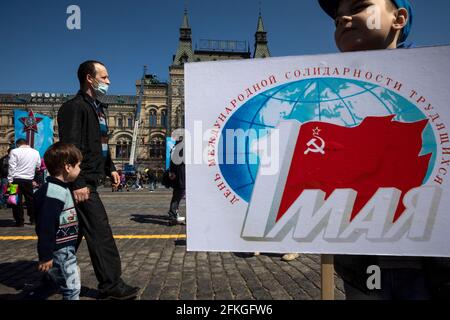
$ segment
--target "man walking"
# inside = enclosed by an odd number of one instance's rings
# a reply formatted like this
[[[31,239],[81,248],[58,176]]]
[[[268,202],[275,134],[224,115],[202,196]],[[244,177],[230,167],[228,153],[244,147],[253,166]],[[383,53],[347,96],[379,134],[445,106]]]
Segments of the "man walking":
[[[156,177],[152,170],[150,169],[146,169],[147,179],[149,184],[149,188],[150,192],[156,191],[155,190],[156,186]]]
[[[112,232],[105,209],[97,191],[98,181],[106,175],[110,175],[114,188],[120,183],[120,178],[111,159],[108,143],[108,130],[105,111],[106,106],[101,103],[97,98],[107,93],[110,82],[106,67],[100,62],[91,60],[82,63],[78,70],[78,77],[80,84],[80,90],[75,97],[62,105],[58,113],[59,138],[61,142],[73,144],[81,150],[83,157],[80,175],[72,184],[73,193],[79,217],[79,245],[83,236],[86,240],[94,270],[99,283],[98,288],[100,292],[99,298],[123,300],[135,298],[140,288],[128,286],[121,278],[121,259]]]
[[[185,181],[185,172],[184,151],[183,136],[180,136],[176,142],[175,146],[172,152],[169,170],[169,179],[172,180],[173,193],[170,205],[169,214],[169,225],[181,224],[185,222],[185,217],[179,216],[179,205],[181,201],[185,196],[186,192]]]
[[[8,181],[9,161],[10,153],[12,149],[12,148],[7,149],[7,154],[0,159],[0,208],[3,208],[6,204]]]
[[[18,184],[18,194],[19,196],[17,205],[12,206],[13,215],[16,222],[16,227],[24,227],[24,213],[22,201],[24,197],[26,205],[30,223],[32,226],[35,222],[35,218],[33,208],[33,181],[36,170],[40,168],[41,160],[39,152],[28,145],[25,139],[18,139],[16,143],[16,149],[11,150],[9,159],[8,170],[8,182],[14,184]]]

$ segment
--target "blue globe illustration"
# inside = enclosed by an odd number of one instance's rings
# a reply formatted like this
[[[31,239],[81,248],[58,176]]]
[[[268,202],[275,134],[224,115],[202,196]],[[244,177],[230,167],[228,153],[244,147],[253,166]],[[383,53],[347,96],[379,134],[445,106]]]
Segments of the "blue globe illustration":
[[[412,103],[394,91],[379,86],[374,84],[356,80],[337,78],[315,78],[302,80],[281,85],[259,94],[244,104],[229,118],[222,130],[219,142],[219,150],[218,154],[220,171],[227,183],[242,200],[249,202],[261,160],[253,146],[257,140],[267,137],[271,129],[276,128],[281,120],[296,120],[302,123],[313,121],[320,121],[347,127],[356,127],[368,116],[379,116],[396,115],[394,120],[404,122],[416,122],[427,118],[423,112]],[[433,130],[430,124],[425,129],[422,136],[423,146],[421,155],[432,153],[429,167],[424,183],[430,178],[437,155],[437,147]],[[225,134],[236,130],[253,133],[247,135],[242,143],[234,136]],[[234,148],[227,148],[230,139],[234,139]],[[369,111],[367,105],[374,106]]]

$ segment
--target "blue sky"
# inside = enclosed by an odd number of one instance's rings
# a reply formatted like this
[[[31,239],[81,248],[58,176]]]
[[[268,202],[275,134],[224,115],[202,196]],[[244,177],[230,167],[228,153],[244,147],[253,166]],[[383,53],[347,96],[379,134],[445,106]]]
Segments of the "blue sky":
[[[260,0],[130,0],[126,1],[86,0],[41,0],[37,1],[1,0],[0,8],[0,93],[39,92],[74,93],[78,87],[76,72],[79,63],[88,59],[101,60],[107,65],[112,83],[109,94],[135,94],[135,80],[141,77],[143,64],[148,65],[150,72],[155,74],[162,80],[168,80],[168,68],[176,51],[185,2],[187,4],[194,45],[201,39],[230,40],[248,41],[253,49]],[[320,9],[316,0],[262,0],[262,13],[272,56],[314,54],[336,52],[333,37],[334,24]],[[450,44],[450,0],[413,0],[415,19],[410,39],[418,46]],[[67,6],[77,4],[81,10],[81,30],[67,30]]]

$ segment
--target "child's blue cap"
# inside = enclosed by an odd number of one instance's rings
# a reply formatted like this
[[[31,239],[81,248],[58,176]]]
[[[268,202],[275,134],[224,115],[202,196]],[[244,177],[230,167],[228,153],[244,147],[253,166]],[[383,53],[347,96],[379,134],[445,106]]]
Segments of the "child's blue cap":
[[[410,32],[412,26],[413,18],[413,13],[411,3],[407,0],[391,0],[397,8],[405,8],[408,12],[408,20],[407,24],[403,29],[402,35],[400,36],[399,43],[405,42]],[[331,17],[335,20],[338,7],[340,0],[319,0],[319,3],[323,10]]]

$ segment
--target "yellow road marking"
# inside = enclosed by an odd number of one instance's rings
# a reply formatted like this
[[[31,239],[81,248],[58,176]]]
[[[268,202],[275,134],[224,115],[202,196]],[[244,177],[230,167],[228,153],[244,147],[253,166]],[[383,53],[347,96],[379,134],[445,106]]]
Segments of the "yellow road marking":
[[[171,235],[169,234],[165,235],[115,235],[114,238],[117,239],[173,239],[186,238],[186,235],[184,234],[177,234],[179,235],[173,234]]]
[[[8,240],[37,240],[37,237],[35,236],[1,236],[0,239],[1,240],[3,241]]]
[[[162,235],[115,235],[114,238],[117,239],[182,239],[186,238],[186,234],[164,234]],[[37,236],[0,236],[0,241],[22,240],[38,240]]]

